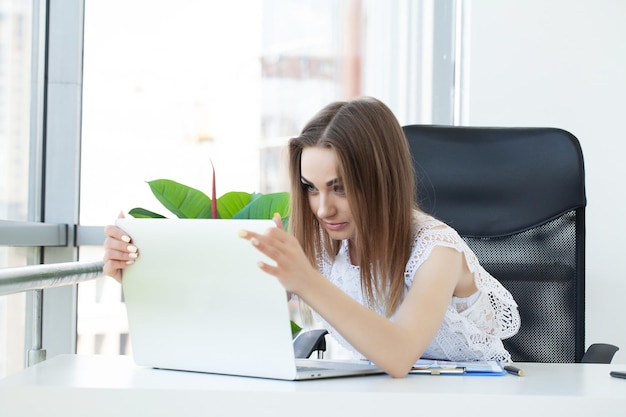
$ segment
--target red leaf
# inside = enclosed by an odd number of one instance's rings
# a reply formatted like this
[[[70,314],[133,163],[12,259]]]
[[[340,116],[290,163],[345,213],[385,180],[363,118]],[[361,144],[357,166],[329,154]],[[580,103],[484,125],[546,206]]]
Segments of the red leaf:
[[[216,189],[216,187],[215,168],[213,164],[212,160],[210,160],[212,166],[213,174],[212,190],[211,203],[211,210],[213,220],[218,218],[217,206]]]

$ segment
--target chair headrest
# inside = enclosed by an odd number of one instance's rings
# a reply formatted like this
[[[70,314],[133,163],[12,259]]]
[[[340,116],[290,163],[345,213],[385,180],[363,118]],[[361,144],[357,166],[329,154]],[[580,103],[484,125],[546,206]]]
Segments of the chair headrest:
[[[554,128],[469,127],[425,125],[411,125],[403,127],[414,162],[419,205],[423,210],[448,223],[465,236],[499,236],[523,231],[576,209],[584,210],[586,204],[583,155],[577,138],[565,130]]]

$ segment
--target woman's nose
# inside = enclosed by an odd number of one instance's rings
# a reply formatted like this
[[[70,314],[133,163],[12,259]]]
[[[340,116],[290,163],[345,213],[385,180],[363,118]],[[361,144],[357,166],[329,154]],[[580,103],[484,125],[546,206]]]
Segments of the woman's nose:
[[[317,214],[318,218],[326,218],[331,217],[334,213],[334,206],[332,203],[332,199],[327,196],[320,196],[318,209],[317,210]]]

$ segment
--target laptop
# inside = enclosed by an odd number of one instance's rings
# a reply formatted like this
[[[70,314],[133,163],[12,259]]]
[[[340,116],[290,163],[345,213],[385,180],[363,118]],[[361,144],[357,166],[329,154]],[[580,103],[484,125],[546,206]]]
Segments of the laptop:
[[[136,364],[156,368],[289,380],[322,378],[383,373],[380,369],[364,361],[337,361],[294,358],[287,294],[276,278],[260,270],[256,264],[260,261],[273,262],[236,233],[241,229],[263,233],[275,224],[270,220],[146,219],[125,218],[117,220],[116,224],[128,233],[139,250],[139,256],[134,264],[125,269],[122,286],[126,304],[132,352]]]

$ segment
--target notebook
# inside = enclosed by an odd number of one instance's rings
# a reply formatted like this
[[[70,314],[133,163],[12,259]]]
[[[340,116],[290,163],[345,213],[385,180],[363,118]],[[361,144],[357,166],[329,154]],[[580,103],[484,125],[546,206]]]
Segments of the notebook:
[[[128,233],[139,250],[139,256],[134,264],[124,270],[123,289],[126,304],[132,352],[136,364],[156,368],[289,380],[295,380],[381,373],[380,369],[364,361],[337,361],[294,358],[287,294],[276,278],[261,271],[257,265],[258,261],[272,262],[236,233],[242,229],[263,233],[270,227],[276,227],[271,220],[128,219],[117,219],[116,224]]]

